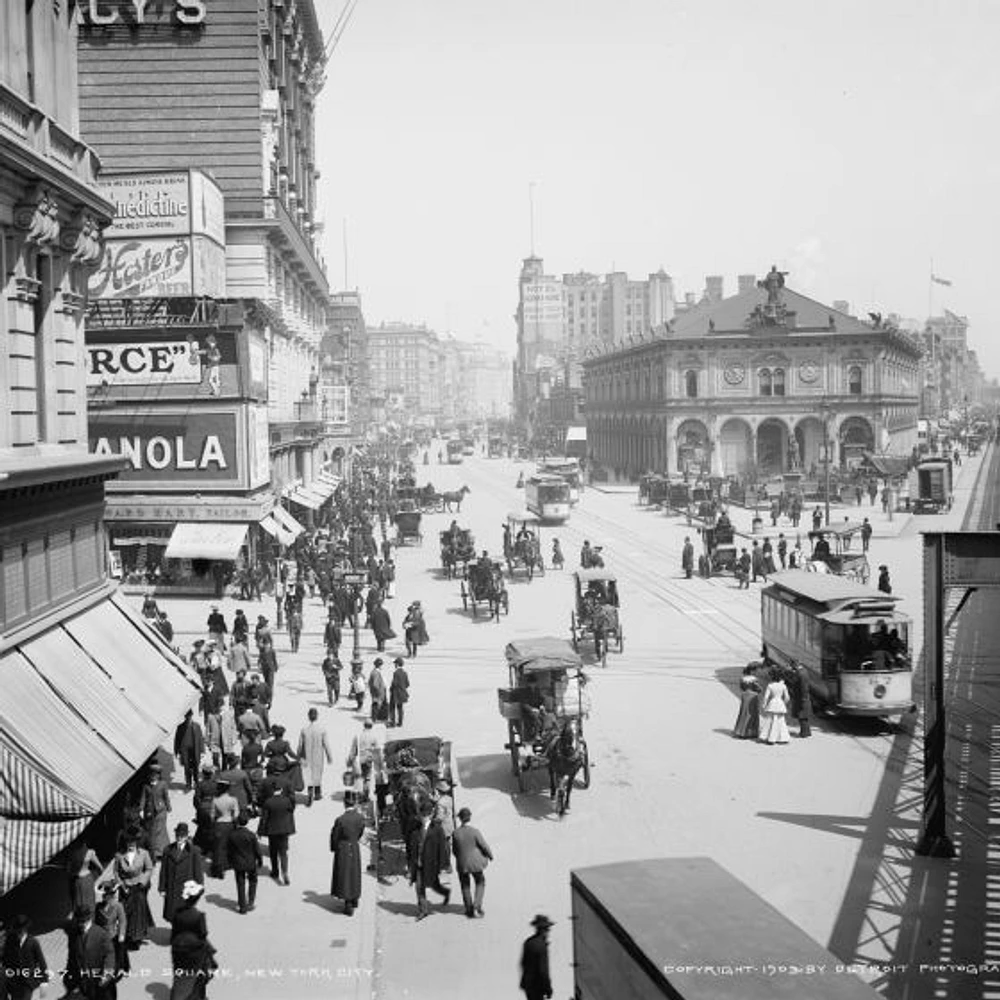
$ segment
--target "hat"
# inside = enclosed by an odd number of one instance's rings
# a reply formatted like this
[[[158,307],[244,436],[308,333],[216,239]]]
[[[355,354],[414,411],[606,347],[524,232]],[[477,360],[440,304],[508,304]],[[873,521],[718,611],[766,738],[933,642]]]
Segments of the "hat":
[[[181,896],[182,900],[198,899],[204,891],[204,886],[193,880],[188,880],[184,882],[181,892]]]
[[[118,891],[120,887],[119,883],[114,880],[109,880],[100,887],[103,895],[106,896],[110,895]]]
[[[531,925],[539,929],[547,929],[555,925],[546,915],[539,914],[531,921]]]
[[[343,793],[344,806],[354,806],[356,799],[356,792],[352,789],[345,789]]]
[[[149,771],[152,773],[162,773],[162,766],[156,763],[154,763],[149,765]]]
[[[267,617],[263,615],[258,615],[258,623],[262,623],[266,624],[268,621]]]
[[[436,787],[438,791],[451,793],[450,792],[451,789],[449,783],[444,779],[442,779],[437,782]]]
[[[395,666],[404,666],[404,661],[402,657],[397,656],[393,662]]]
[[[180,822],[176,824],[174,831],[176,836],[186,836],[189,832],[189,828],[187,822]]]
[[[462,807],[458,813],[458,817],[460,821],[468,821],[472,817],[471,811],[466,807]]]
[[[373,666],[376,667],[380,667],[382,666],[384,661],[380,658],[376,658],[374,661]]]
[[[882,571],[887,571],[888,569],[887,565],[883,565],[885,564],[879,566],[879,570]]]
[[[215,639],[210,639],[205,642],[205,645],[214,647],[217,644]]]
[[[226,779],[220,779],[216,778],[216,786],[217,790],[222,790],[230,788],[230,781]]]
[[[202,639],[194,640],[193,647],[197,649],[205,645],[205,640]]]
[[[73,917],[74,921],[79,922],[85,920],[91,920],[94,915],[94,910],[92,906],[86,905],[80,905],[75,908],[73,912]]]
[[[211,610],[216,611],[214,610],[219,610],[219,605],[214,603],[211,606]]]
[[[15,931],[26,930],[30,925],[30,918],[24,914],[17,914],[9,920],[7,925],[9,929]]]

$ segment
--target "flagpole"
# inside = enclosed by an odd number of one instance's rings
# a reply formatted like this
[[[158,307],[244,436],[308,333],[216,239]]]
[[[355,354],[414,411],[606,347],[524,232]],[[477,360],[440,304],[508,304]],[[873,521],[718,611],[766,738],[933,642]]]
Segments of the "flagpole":
[[[933,259],[931,256],[928,289],[928,315],[927,324],[931,342],[931,364],[933,384],[933,389],[931,399],[931,412],[929,416],[936,418],[938,414],[938,376],[936,358],[936,337],[932,323],[933,309],[933,297],[934,275]]]

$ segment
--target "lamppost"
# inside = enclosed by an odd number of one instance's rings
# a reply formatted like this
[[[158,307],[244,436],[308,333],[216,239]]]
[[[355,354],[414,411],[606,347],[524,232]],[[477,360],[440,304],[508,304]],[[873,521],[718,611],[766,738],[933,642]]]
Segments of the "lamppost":
[[[824,446],[824,470],[825,481],[824,492],[825,526],[830,527],[830,446],[829,425],[832,409],[828,403],[824,401],[821,405],[820,410],[823,420]]]
[[[346,571],[339,569],[335,569],[333,575],[335,581],[342,582],[351,588],[353,616],[353,645],[351,661],[352,672],[355,674],[359,673],[362,667],[362,660],[360,650],[360,611],[358,607],[361,588],[367,581],[367,577],[365,573],[352,570]]]

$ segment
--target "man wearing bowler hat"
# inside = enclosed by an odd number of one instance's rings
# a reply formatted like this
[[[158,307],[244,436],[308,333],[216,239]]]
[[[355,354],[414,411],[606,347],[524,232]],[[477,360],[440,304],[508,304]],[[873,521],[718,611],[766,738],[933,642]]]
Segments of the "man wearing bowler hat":
[[[190,842],[188,823],[180,822],[175,827],[175,842],[169,844],[164,853],[159,875],[159,892],[164,898],[163,917],[168,923],[172,922],[175,913],[180,907],[182,899],[181,893],[185,883],[192,880],[204,884],[203,860],[200,849]]]
[[[404,660],[397,656],[394,660],[394,671],[391,679],[389,697],[389,726],[402,726],[404,719],[404,705],[408,700],[409,696],[408,691],[410,684],[408,675],[404,667]]]
[[[552,987],[549,973],[548,950],[548,940],[549,930],[554,923],[545,915],[537,915],[531,923],[536,932],[524,942],[521,961],[522,974],[519,986],[529,1000],[547,1000],[552,997]]]

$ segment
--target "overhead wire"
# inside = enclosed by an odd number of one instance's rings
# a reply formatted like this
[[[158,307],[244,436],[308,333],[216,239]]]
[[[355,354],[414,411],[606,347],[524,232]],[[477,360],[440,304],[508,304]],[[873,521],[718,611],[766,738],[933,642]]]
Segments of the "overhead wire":
[[[324,45],[324,60],[329,60],[335,50],[349,23],[359,0],[345,0],[337,19]]]

